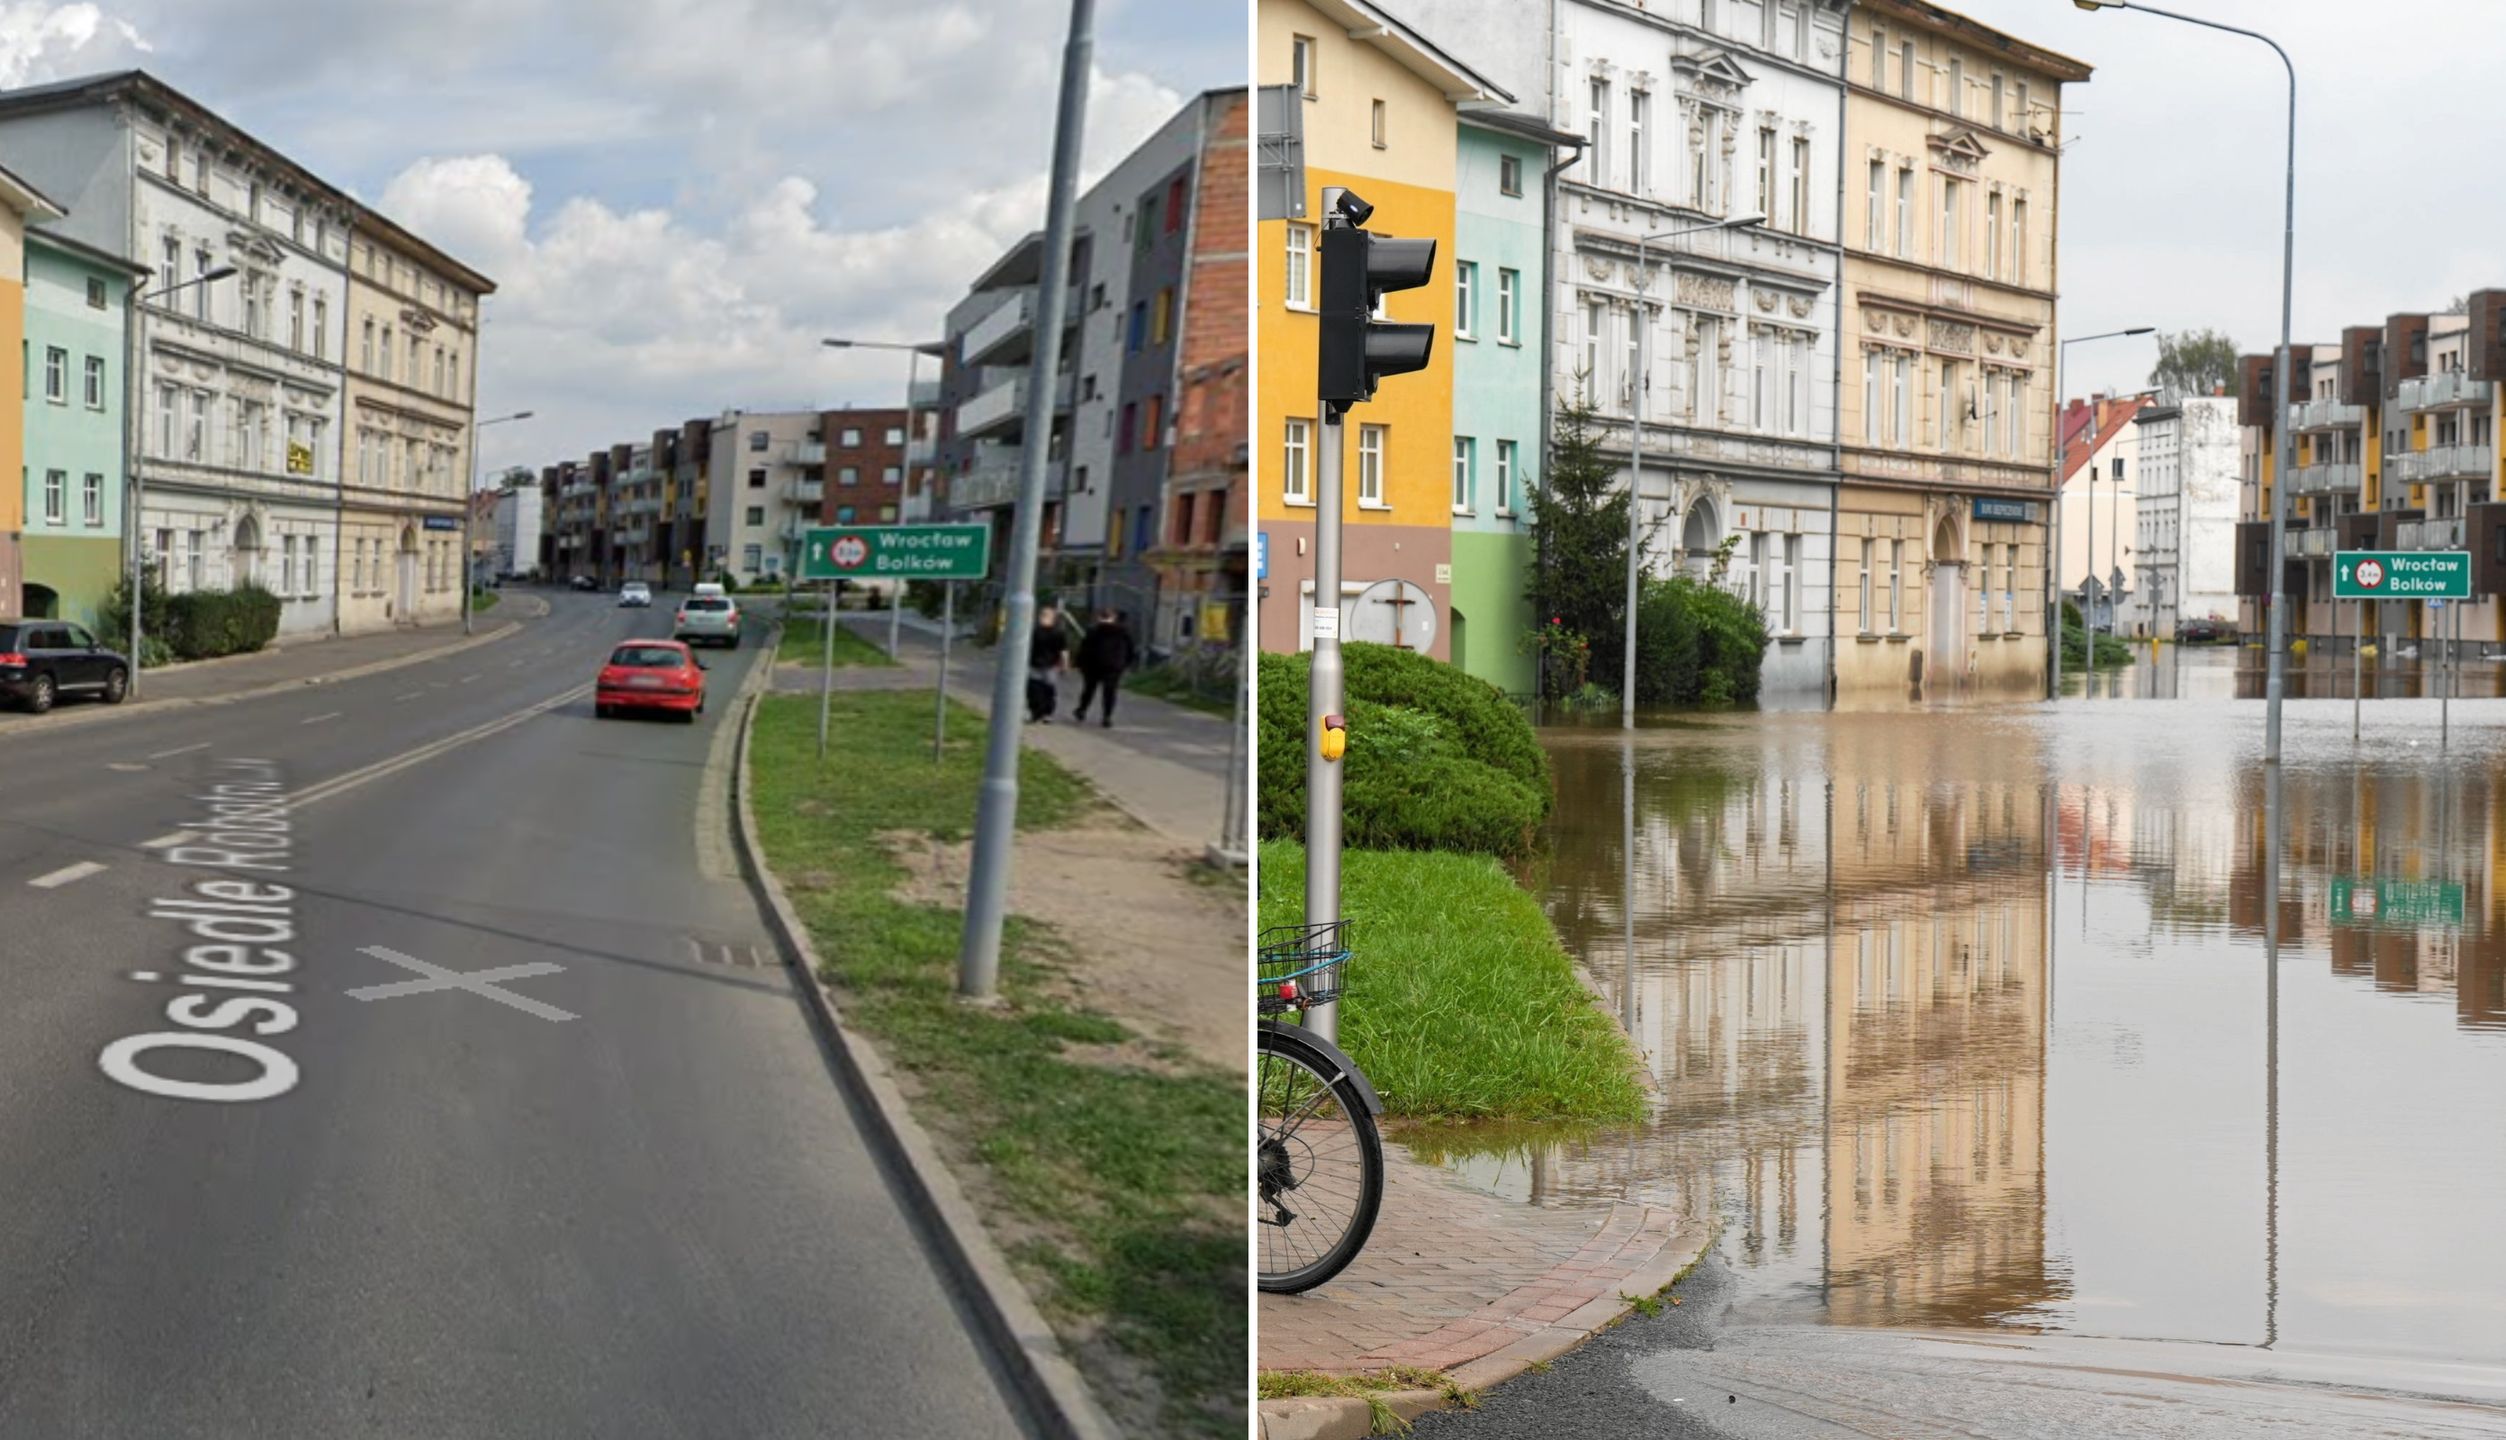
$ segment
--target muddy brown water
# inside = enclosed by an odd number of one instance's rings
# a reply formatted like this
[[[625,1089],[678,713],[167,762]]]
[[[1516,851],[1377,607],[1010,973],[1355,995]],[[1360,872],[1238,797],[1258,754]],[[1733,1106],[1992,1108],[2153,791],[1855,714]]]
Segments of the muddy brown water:
[[[1423,1150],[1488,1189],[1552,1207],[1636,1198],[1716,1219],[1757,1312],[1830,1323],[2002,1328],[2489,1362],[2506,1361],[2506,700],[2457,700],[2442,744],[2434,699],[2375,700],[2354,746],[2347,699],[2293,698],[2275,804],[2246,657],[2220,650],[2141,664],[2091,698],[1651,718],[1630,744],[1615,728],[1546,727],[1559,793],[1548,858],[1524,872],[1603,1002],[1629,1026],[1660,1102],[1642,1129],[1583,1136],[1462,1131],[1416,1136]]]

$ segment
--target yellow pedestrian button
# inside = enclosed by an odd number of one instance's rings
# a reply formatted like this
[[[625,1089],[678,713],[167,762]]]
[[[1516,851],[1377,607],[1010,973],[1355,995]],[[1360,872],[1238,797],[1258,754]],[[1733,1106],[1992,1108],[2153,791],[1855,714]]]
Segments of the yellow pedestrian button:
[[[1323,717],[1319,737],[1320,755],[1327,761],[1339,761],[1345,752],[1347,738],[1344,718],[1336,714]]]

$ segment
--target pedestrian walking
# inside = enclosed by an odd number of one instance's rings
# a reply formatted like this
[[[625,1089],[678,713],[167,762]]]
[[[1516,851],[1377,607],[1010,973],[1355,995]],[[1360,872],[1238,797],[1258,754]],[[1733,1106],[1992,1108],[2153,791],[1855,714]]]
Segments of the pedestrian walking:
[[[1134,663],[1137,648],[1121,613],[1109,608],[1100,610],[1096,622],[1090,627],[1079,646],[1077,666],[1083,681],[1082,695],[1076,710],[1077,718],[1084,723],[1091,702],[1102,693],[1101,727],[1110,728],[1121,676]]]
[[[1055,606],[1040,607],[1030,644],[1027,695],[1030,723],[1047,723],[1058,706],[1058,675],[1070,667],[1068,639]]]

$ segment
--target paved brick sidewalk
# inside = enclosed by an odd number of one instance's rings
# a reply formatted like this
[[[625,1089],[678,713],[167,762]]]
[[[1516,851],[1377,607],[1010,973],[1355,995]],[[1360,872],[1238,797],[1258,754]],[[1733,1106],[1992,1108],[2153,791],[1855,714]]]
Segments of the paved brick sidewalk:
[[[1259,1297],[1260,1368],[1362,1371],[1398,1364],[1452,1372],[1557,1329],[1598,1300],[1612,1302],[1622,1290],[1654,1289],[1702,1248],[1706,1235],[1664,1210],[1629,1203],[1583,1210],[1542,1209],[1487,1195],[1437,1168],[1413,1161],[1398,1143],[1386,1142],[1387,1193],[1368,1247],[1342,1275],[1312,1293]],[[1579,1334],[1607,1321],[1600,1315]]]

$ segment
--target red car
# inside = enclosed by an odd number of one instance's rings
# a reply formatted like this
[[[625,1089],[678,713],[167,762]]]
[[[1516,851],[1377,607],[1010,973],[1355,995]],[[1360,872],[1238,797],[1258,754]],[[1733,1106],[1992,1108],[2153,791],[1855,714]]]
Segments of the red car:
[[[690,724],[703,711],[705,695],[704,665],[695,659],[687,645],[675,640],[644,639],[621,642],[613,650],[599,674],[596,685],[595,714],[604,719],[623,711],[647,709],[671,712]]]

